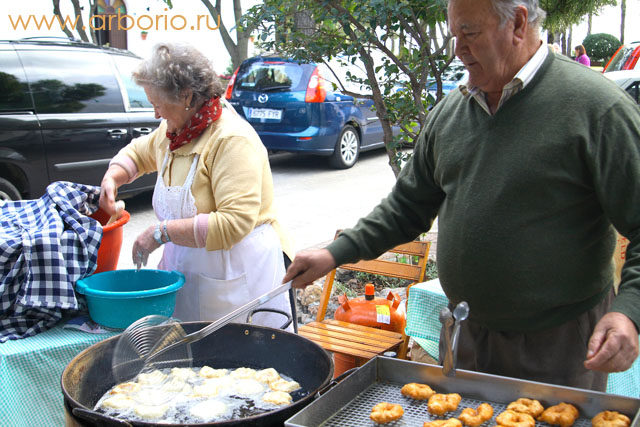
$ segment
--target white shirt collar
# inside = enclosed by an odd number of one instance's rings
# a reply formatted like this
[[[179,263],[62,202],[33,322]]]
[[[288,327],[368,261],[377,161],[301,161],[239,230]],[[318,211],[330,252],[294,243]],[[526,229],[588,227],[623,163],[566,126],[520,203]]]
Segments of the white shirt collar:
[[[549,49],[546,43],[542,43],[536,52],[528,62],[523,66],[509,83],[504,87],[498,107],[496,111],[511,97],[524,88],[533,78],[543,63],[549,53]],[[468,76],[458,87],[465,97],[472,96],[487,113],[491,115],[490,109],[486,101],[485,93],[477,87],[468,86]]]

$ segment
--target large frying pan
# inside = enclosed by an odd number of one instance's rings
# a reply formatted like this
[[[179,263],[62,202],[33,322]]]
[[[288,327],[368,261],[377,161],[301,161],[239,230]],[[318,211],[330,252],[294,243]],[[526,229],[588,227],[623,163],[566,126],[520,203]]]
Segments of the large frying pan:
[[[331,358],[320,346],[301,336],[281,330],[248,324],[231,323],[192,345],[193,366],[210,366],[214,368],[229,368],[248,367],[260,369],[271,367],[299,382],[303,393],[296,393],[291,404],[273,411],[237,420],[195,424],[199,426],[211,425],[220,426],[264,426],[283,425],[284,421],[310,403],[317,391],[325,387],[333,377],[333,364]],[[119,426],[123,425],[150,426],[154,424],[141,422],[122,423],[92,411],[95,405],[104,393],[116,384],[111,368],[113,352],[119,336],[115,336],[91,346],[74,358],[67,366],[62,375],[62,386],[67,414],[67,425],[84,426]],[[188,334],[209,324],[209,322],[188,322],[182,324]]]

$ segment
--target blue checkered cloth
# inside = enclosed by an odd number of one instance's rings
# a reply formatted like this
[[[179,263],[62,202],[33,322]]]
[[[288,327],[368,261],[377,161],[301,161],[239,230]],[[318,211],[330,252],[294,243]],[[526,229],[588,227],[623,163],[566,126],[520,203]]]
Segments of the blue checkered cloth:
[[[74,285],[76,281],[91,274],[97,268],[97,256],[102,236],[102,227],[99,222],[87,216],[96,211],[99,203],[100,188],[68,182],[60,181],[49,185],[44,196],[35,200],[7,201],[0,205],[0,342],[28,337],[52,327],[62,319],[63,314],[78,310],[82,307],[74,292]]]

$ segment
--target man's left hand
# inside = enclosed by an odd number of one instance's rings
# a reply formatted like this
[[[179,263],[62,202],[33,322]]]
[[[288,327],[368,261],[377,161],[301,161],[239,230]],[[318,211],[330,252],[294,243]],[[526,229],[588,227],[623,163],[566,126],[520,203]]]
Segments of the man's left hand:
[[[634,323],[624,314],[617,312],[611,312],[603,316],[597,324],[589,341],[588,350],[584,364],[585,368],[593,370],[611,373],[624,371],[630,368],[633,363],[638,356],[639,348],[638,330],[636,328]]]

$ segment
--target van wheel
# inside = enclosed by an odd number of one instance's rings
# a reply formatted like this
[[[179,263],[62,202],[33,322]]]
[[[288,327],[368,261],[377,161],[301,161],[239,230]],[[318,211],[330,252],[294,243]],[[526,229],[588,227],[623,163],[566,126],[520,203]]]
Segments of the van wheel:
[[[17,188],[13,185],[7,180],[3,178],[0,178],[0,201],[10,201],[21,200],[21,196]]]
[[[347,124],[343,129],[338,139],[333,155],[329,161],[332,167],[340,169],[344,169],[352,167],[356,162],[359,156],[360,143],[358,135],[354,127]]]

